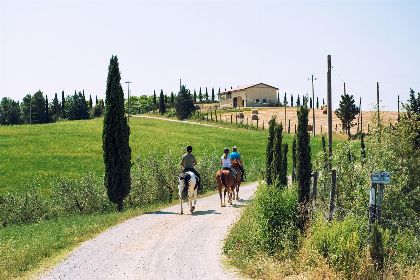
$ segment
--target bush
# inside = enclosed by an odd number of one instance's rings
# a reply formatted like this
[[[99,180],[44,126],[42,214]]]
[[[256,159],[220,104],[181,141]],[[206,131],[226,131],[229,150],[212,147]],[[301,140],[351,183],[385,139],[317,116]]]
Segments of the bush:
[[[293,252],[297,247],[297,243],[299,232],[296,227],[297,219],[297,211],[298,207],[297,198],[297,192],[295,188],[289,188],[282,190],[272,186],[262,185],[256,195],[255,200],[255,204],[256,218],[263,248],[267,253],[272,254],[279,252],[286,254]]]

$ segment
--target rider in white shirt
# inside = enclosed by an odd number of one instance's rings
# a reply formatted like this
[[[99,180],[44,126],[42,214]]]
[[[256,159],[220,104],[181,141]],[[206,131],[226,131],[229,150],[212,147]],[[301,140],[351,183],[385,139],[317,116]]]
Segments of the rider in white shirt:
[[[232,167],[231,159],[229,155],[229,149],[225,148],[224,150],[224,154],[222,155],[221,160],[222,169],[225,170],[230,170],[231,172],[231,165]]]

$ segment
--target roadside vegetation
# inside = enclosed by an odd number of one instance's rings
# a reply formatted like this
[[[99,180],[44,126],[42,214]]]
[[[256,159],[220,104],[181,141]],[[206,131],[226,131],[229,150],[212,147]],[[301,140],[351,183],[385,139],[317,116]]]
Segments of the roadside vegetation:
[[[259,279],[281,279],[290,276],[313,279],[418,279],[420,254],[420,224],[419,219],[420,188],[418,179],[420,170],[419,137],[420,95],[412,92],[405,107],[406,111],[397,125],[389,127],[379,123],[358,147],[350,142],[341,142],[335,148],[331,164],[337,173],[337,191],[334,204],[334,211],[331,216],[329,212],[331,184],[328,156],[325,151],[311,151],[314,159],[312,169],[320,174],[316,199],[311,188],[309,201],[300,199],[300,195],[304,190],[298,176],[296,183],[288,186],[273,183],[269,184],[264,183],[257,191],[256,197],[251,206],[245,209],[240,219],[233,227],[225,243],[224,250],[231,264],[241,269],[246,275]],[[370,173],[378,170],[391,172],[391,183],[385,186],[385,193],[382,205],[382,219],[369,226],[368,211],[370,180]]]

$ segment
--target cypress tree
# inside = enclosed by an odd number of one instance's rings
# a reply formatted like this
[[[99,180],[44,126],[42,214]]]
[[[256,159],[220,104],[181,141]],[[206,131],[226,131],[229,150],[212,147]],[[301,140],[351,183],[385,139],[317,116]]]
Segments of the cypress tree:
[[[295,106],[294,105],[293,99],[293,95],[291,93],[291,107]]]
[[[282,160],[281,169],[280,180],[280,184],[283,186],[287,186],[288,181],[287,178],[287,167],[288,163],[287,159],[288,149],[288,145],[289,144],[285,143],[282,148]]]
[[[175,99],[174,94],[175,93],[171,92],[170,103],[172,107],[174,104]]]
[[[275,136],[276,120],[275,116],[273,116],[269,122],[268,137],[266,149],[266,181],[268,185],[271,185],[273,180],[272,175],[272,171],[273,151],[273,144]]]
[[[154,111],[157,107],[157,97],[154,89],[153,100],[154,109],[153,109]]]
[[[325,105],[325,102],[324,97],[322,103],[323,101],[323,105]]]
[[[164,97],[163,90],[161,90],[159,100],[159,112],[162,116],[163,115],[166,113],[165,102]]]
[[[305,210],[306,204],[309,203],[309,199],[311,179],[311,174],[312,170],[311,159],[310,136],[307,130],[308,126],[308,113],[309,111],[307,106],[301,106],[298,110],[298,126],[296,146],[297,166],[298,195],[298,200]],[[306,213],[302,213],[302,220],[299,226],[301,230],[303,230],[308,218]]]
[[[194,88],[193,100],[194,98],[194,103],[197,103],[197,96],[196,91]]]
[[[213,102],[215,101],[215,97],[214,88],[212,88],[211,99],[212,103]]]
[[[362,163],[365,161],[366,157],[366,147],[364,141],[364,135],[362,132],[361,137],[361,157]]]
[[[284,101],[283,99],[284,106],[287,106],[287,102],[288,104],[287,100],[286,91],[284,94]]]
[[[61,114],[62,118],[65,118],[65,99],[64,90],[62,91],[62,95],[61,110]]]
[[[54,120],[55,120],[59,117],[61,109],[61,107],[58,98],[57,93],[55,93],[55,96],[53,100],[52,105],[51,112]]]
[[[220,95],[221,91],[219,86],[218,95],[218,99],[220,99]]]
[[[310,97],[310,108],[313,109],[313,107],[312,104],[313,106],[312,101],[312,97]]]
[[[209,100],[209,96],[208,91],[206,86],[206,89],[204,97],[207,102]]]
[[[32,104],[31,109],[32,107],[32,112],[31,116],[32,120],[32,124],[37,124],[44,123],[45,121],[45,113],[46,115],[45,108],[45,99],[42,92],[39,90],[32,96],[32,100],[31,102]]]
[[[299,107],[301,105],[299,93],[298,95],[296,103],[296,106]]]
[[[47,95],[46,94],[45,110],[45,121],[43,122],[48,123],[50,119],[49,114],[49,104]]]
[[[92,109],[93,107],[93,103],[91,95],[89,97],[89,108]]]
[[[275,137],[274,137],[272,153],[273,153],[272,166],[271,170],[272,174],[271,177],[277,188],[280,184],[280,177],[282,170],[281,171],[282,163],[282,133],[283,127],[282,129],[282,124],[277,124],[275,127]]]
[[[293,139],[292,146],[292,181],[295,182],[296,180],[296,148],[296,136],[295,134]]]
[[[130,129],[128,125],[126,116],[125,116],[123,91],[120,83],[121,79],[117,56],[112,56],[109,64],[106,90],[105,111],[103,131],[102,140],[103,138],[103,153],[105,168],[105,176],[104,180],[108,196],[111,202],[116,203],[118,211],[123,210],[123,200],[129,194],[131,186],[130,170],[131,166],[131,149],[129,145],[129,141]]]
[[[199,102],[202,103],[203,97],[201,89],[201,86],[199,89],[199,93],[198,98],[199,96]]]
[[[319,101],[317,96],[316,101],[316,108],[319,109]]]
[[[98,99],[96,94],[95,99],[95,106],[99,105],[98,104]]]

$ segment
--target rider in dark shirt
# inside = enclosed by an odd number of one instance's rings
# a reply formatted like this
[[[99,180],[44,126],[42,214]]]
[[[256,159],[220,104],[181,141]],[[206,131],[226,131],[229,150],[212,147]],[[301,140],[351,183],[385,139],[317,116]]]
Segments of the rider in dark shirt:
[[[182,156],[181,166],[184,168],[183,171],[184,172],[190,171],[194,173],[197,177],[198,178],[197,182],[197,186],[201,191],[201,177],[200,175],[195,168],[195,166],[197,163],[195,157],[192,153],[192,146],[188,146],[187,149],[187,153]]]

